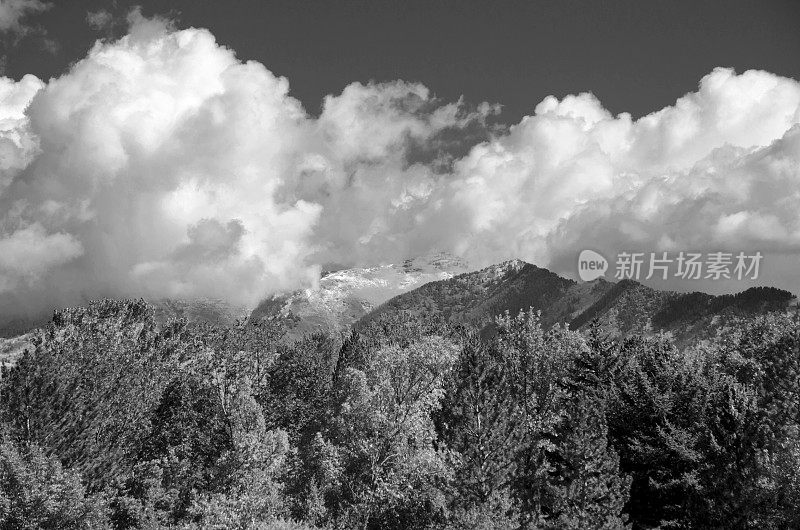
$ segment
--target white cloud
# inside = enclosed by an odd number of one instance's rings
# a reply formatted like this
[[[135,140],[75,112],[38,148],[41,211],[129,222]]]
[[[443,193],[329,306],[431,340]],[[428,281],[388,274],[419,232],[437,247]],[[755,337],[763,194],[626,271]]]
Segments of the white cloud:
[[[32,98],[44,85],[39,79],[31,75],[26,75],[18,82],[8,78],[0,77],[0,198],[4,189],[13,179],[30,161],[37,151],[38,145],[38,138],[30,132],[25,110]]]
[[[267,293],[311,284],[323,264],[372,265],[442,249],[464,255],[477,266],[516,256],[566,272],[581,249],[615,250],[636,245],[652,250],[733,246],[800,255],[800,83],[765,72],[717,69],[702,79],[699,88],[667,108],[635,121],[627,114],[613,116],[590,94],[544,99],[531,115],[455,157],[442,137],[471,139],[495,106],[440,102],[420,83],[353,84],[325,99],[320,118],[311,118],[290,94],[288,82],[256,62],[242,62],[204,29],[175,30],[168,22],[132,12],[130,33],[118,41],[100,42],[66,74],[45,84],[30,75],[19,82],[0,79],[0,238],[7,253],[0,267],[0,313],[8,314],[16,307],[36,309],[98,296],[212,296],[252,305]],[[36,256],[21,241],[40,241]],[[37,262],[25,275],[20,263]]]
[[[47,234],[40,224],[36,223],[17,230],[5,237],[0,239],[0,293],[6,293],[20,288],[29,287],[31,283],[40,279],[41,275],[53,267],[59,266],[79,256],[83,252],[80,244],[72,235],[61,233]]]

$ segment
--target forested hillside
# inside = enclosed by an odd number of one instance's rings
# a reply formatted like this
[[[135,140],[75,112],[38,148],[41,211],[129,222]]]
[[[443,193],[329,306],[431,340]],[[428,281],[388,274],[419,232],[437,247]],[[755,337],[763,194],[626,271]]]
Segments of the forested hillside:
[[[288,344],[276,322],[254,320],[226,326],[177,320],[160,323],[155,309],[143,301],[99,301],[87,307],[56,312],[50,325],[32,334],[32,345],[1,379],[0,528],[140,528],[381,529],[792,528],[800,525],[800,317],[783,311],[733,320],[710,341],[680,350],[666,334],[627,332],[596,320],[579,329],[545,325],[535,311],[499,315],[491,337],[441,314],[419,319],[401,312],[384,312],[365,322],[340,345],[334,338],[319,334]],[[729,299],[731,304],[751,304],[750,296]],[[705,301],[686,301],[703,308]]]
[[[680,293],[656,290],[631,280],[612,283],[601,278],[591,282],[578,283],[561,277],[545,269],[517,260],[513,260],[478,271],[461,274],[450,279],[432,282],[393,298],[366,315],[356,325],[360,325],[382,315],[401,313],[412,319],[441,318],[448,322],[470,324],[490,333],[494,327],[494,319],[506,312],[515,314],[523,310],[541,311],[541,324],[546,327],[565,322],[573,329],[585,329],[595,320],[618,329],[624,334],[637,333],[669,332],[680,346],[687,346],[700,339],[712,337],[720,326],[733,319],[789,309],[797,301],[791,292],[769,287],[754,287],[737,294],[716,296],[700,293]]]

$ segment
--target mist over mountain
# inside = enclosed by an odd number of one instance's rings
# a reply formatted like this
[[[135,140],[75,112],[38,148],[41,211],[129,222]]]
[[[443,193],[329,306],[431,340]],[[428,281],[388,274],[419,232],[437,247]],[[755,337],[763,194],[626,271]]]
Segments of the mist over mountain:
[[[399,264],[365,268],[356,268],[333,271],[323,275],[316,287],[275,295],[261,302],[252,313],[251,319],[278,319],[286,323],[290,337],[299,337],[305,334],[321,331],[335,335],[348,334],[351,325],[382,304],[397,295],[417,288],[429,282],[448,279],[471,269],[465,260],[446,253],[436,253],[428,256],[408,259]]]

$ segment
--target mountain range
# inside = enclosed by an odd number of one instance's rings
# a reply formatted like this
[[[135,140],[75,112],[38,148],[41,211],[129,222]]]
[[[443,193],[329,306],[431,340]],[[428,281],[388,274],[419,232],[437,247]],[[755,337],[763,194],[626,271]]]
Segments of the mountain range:
[[[713,336],[720,325],[733,318],[789,309],[797,305],[796,297],[787,291],[769,287],[753,287],[736,294],[714,295],[699,292],[685,293],[657,290],[631,280],[612,282],[600,278],[591,282],[577,282],[520,260],[512,260],[474,271],[466,271],[468,264],[445,254],[437,257],[405,261],[404,265],[342,270],[324,276],[316,288],[276,296],[264,301],[252,314],[251,318],[281,319],[287,323],[290,338],[317,331],[341,334],[389,313],[404,313],[407,317],[425,319],[437,318],[456,323],[469,323],[489,331],[495,317],[506,312],[513,314],[532,308],[540,313],[543,326],[566,323],[573,329],[585,329],[595,318],[605,325],[613,325],[623,334],[633,332],[669,332],[678,345],[686,345],[698,339]]]
[[[790,292],[770,287],[754,287],[738,293],[715,296],[700,292],[684,293],[656,290],[632,280],[624,280],[614,283],[601,278],[581,283],[561,277],[550,271],[519,260],[513,260],[441,281],[431,282],[411,291],[392,298],[363,317],[356,325],[360,325],[387,313],[402,312],[411,317],[428,318],[442,318],[446,321],[476,325],[485,330],[491,330],[494,317],[507,312],[514,314],[531,308],[540,312],[541,323],[546,327],[565,322],[571,329],[584,329],[596,318],[604,325],[612,325],[623,334],[634,332],[666,332],[672,335],[678,345],[686,345],[698,339],[712,336],[722,323],[735,317],[750,316],[771,311],[783,311],[797,306],[797,298]]]
[[[437,318],[456,323],[471,323],[490,333],[494,318],[506,312],[514,314],[531,308],[539,312],[543,326],[566,323],[573,329],[585,329],[595,318],[605,325],[612,325],[621,332],[669,332],[680,346],[712,336],[722,323],[735,317],[750,316],[771,311],[784,311],[799,305],[793,293],[770,287],[754,287],[736,294],[714,295],[699,292],[683,293],[657,290],[631,280],[611,282],[602,278],[589,282],[577,282],[521,260],[511,260],[475,271],[463,259],[441,253],[407,260],[401,264],[337,270],[323,275],[315,287],[270,296],[251,311],[219,300],[161,300],[153,302],[159,322],[177,318],[223,325],[242,319],[267,319],[282,322],[289,341],[314,332],[323,332],[341,337],[351,330],[384,315],[401,312],[412,318]],[[27,332],[43,322],[21,329],[5,330],[5,338],[0,338],[0,362],[9,362],[29,344]]]

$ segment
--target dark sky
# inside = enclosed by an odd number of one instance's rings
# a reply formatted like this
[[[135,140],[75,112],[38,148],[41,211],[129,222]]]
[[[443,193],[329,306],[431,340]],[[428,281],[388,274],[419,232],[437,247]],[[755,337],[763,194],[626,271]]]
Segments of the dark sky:
[[[172,16],[180,27],[208,27],[221,43],[233,48],[241,59],[260,61],[275,73],[289,78],[292,94],[301,100],[309,112],[317,114],[323,95],[340,92],[351,81],[404,79],[423,82],[438,96],[449,101],[463,95],[470,104],[486,101],[504,104],[501,120],[511,124],[532,110],[544,96],[591,91],[614,113],[629,111],[636,117],[661,108],[697,86],[698,80],[716,66],[733,66],[738,72],[755,67],[800,80],[800,0],[777,1],[580,1],[478,2],[424,1],[370,2],[222,0],[126,1],[57,0],[48,12],[31,17],[28,22],[47,33],[33,32],[12,48],[10,39],[5,38],[6,75],[17,78],[29,72],[45,79],[62,73],[70,63],[82,57],[95,39],[104,36],[86,24],[86,12],[105,8],[122,19],[132,5],[140,4],[146,16],[158,13]],[[56,51],[45,50],[44,38],[55,42]]]

